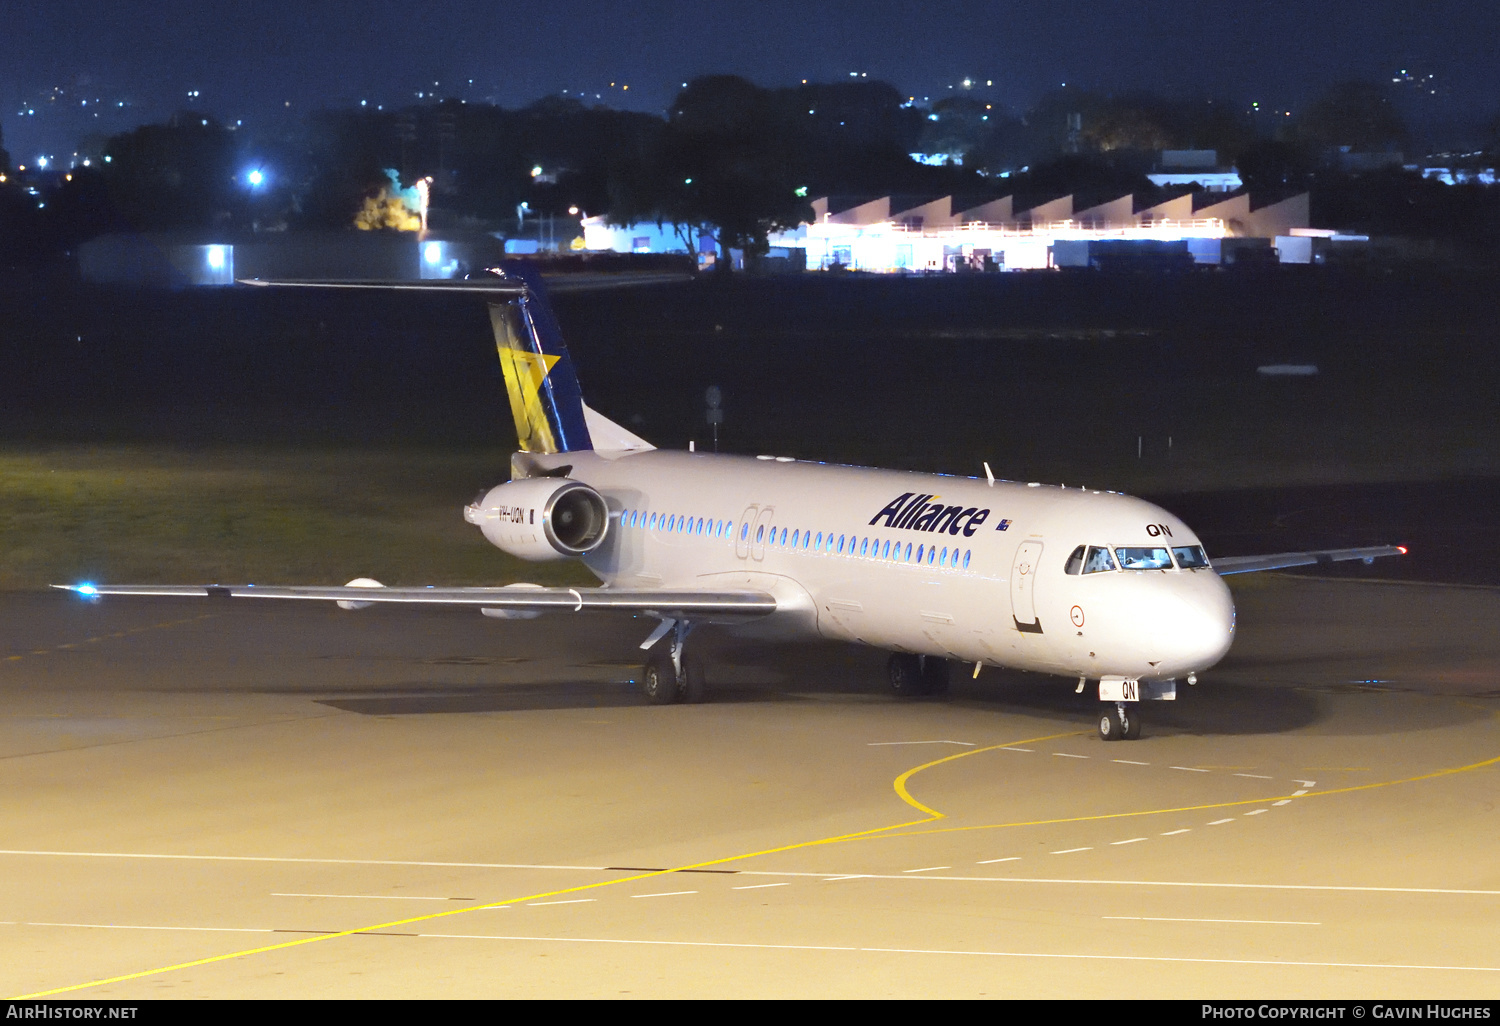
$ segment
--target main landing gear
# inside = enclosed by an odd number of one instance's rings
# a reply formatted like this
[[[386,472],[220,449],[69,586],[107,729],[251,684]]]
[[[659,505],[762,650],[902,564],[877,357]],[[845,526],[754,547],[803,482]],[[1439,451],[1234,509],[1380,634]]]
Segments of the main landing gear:
[[[1106,704],[1101,708],[1098,729],[1100,738],[1105,741],[1134,740],[1139,738],[1141,730],[1141,719],[1138,709],[1138,703],[1115,702],[1111,704]]]
[[[893,653],[888,661],[888,672],[891,689],[897,697],[946,694],[949,686],[949,660],[933,656]]]
[[[643,647],[650,648],[665,635],[672,634],[669,643],[655,648],[648,657],[641,680],[642,691],[650,704],[665,705],[680,702],[691,704],[702,703],[705,698],[705,676],[702,660],[685,653],[685,640],[691,626],[683,621],[664,620],[661,626],[649,637]]]

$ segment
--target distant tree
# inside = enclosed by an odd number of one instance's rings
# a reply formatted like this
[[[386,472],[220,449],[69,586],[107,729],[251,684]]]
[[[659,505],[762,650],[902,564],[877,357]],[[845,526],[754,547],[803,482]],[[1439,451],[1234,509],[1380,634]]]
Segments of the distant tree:
[[[933,104],[929,111],[917,144],[917,151],[930,155],[950,155],[959,163],[972,164],[979,155],[990,150],[998,117],[992,125],[993,106],[970,96],[955,96],[942,99]]]
[[[1256,144],[1259,140],[1254,123],[1241,104],[1220,99],[1205,100],[1182,105],[1178,144],[1187,149],[1214,149],[1221,164],[1236,165],[1242,153]]]
[[[47,249],[44,238],[43,213],[36,202],[14,179],[7,175],[8,181],[0,184],[0,266],[16,266],[36,263],[44,257]]]
[[[388,183],[385,168],[400,168],[402,146],[397,127],[398,113],[343,110],[313,112],[305,123],[297,151],[298,194],[291,223],[304,228],[349,228],[368,197],[376,196]]]
[[[1157,188],[1145,175],[1149,162],[1149,156],[1133,151],[1116,151],[1106,154],[1087,153],[1062,155],[1032,167],[1027,173],[1011,176],[1010,185],[1016,191],[1055,195],[1071,194],[1112,198],[1129,193],[1151,195]]]
[[[1138,93],[1107,98],[1095,104],[1079,127],[1080,140],[1085,147],[1103,152],[1126,149],[1153,151],[1183,146],[1182,114],[1167,101],[1151,94]]]
[[[769,91],[769,100],[780,123],[777,129],[813,152],[805,154],[812,160],[818,160],[817,152],[867,152],[890,149],[905,153],[912,151],[924,126],[923,116],[898,89],[884,81],[859,79],[822,83],[808,83]]]
[[[1440,240],[1492,257],[1500,250],[1500,193],[1495,188],[1476,184],[1447,185],[1398,168],[1387,168],[1363,174],[1349,175],[1328,171],[1318,173],[1311,191],[1311,213],[1313,222],[1375,235],[1390,235]]]
[[[128,224],[141,231],[205,227],[229,221],[236,201],[237,150],[234,134],[211,118],[185,111],[164,124],[146,125],[110,139],[106,150],[109,161],[105,174],[112,203]]]
[[[117,209],[105,173],[98,167],[74,168],[68,178],[47,196],[44,220],[49,244],[63,251],[71,250],[81,243],[100,234],[128,229],[132,226],[122,219]]]
[[[776,129],[775,110],[768,93],[741,77],[722,75],[695,79],[676,97],[656,152],[654,193],[662,219],[675,223],[709,222],[716,227],[722,266],[727,266],[729,248],[741,248],[752,256],[765,251],[769,232],[794,227],[812,216],[807,199],[797,196],[799,171]]]
[[[1335,85],[1311,104],[1296,120],[1296,133],[1307,143],[1324,148],[1347,147],[1354,152],[1370,152],[1403,145],[1409,136],[1406,125],[1381,86],[1366,81],[1349,81]]]
[[[1236,165],[1244,185],[1253,192],[1266,192],[1273,193],[1307,189],[1318,163],[1317,158],[1304,143],[1294,140],[1262,139],[1243,149],[1238,157]]]

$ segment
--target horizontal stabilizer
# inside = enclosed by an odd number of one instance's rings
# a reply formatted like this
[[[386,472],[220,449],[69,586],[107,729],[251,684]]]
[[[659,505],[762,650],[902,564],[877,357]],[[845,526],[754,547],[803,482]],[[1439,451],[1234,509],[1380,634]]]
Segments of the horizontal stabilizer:
[[[1216,557],[1212,559],[1212,567],[1221,575],[1263,571],[1311,565],[1325,565],[1340,561],[1361,560],[1369,562],[1376,558],[1407,554],[1404,546],[1377,546],[1373,547],[1306,551],[1254,556],[1228,557]]]
[[[238,279],[239,284],[263,287],[290,287],[336,289],[357,289],[391,291],[417,291],[459,293],[510,298],[527,295],[526,283],[517,279],[495,276],[475,279],[388,280]]]
[[[605,417],[584,403],[582,408],[586,425],[595,451],[612,452],[647,451],[656,448],[629,430]]]

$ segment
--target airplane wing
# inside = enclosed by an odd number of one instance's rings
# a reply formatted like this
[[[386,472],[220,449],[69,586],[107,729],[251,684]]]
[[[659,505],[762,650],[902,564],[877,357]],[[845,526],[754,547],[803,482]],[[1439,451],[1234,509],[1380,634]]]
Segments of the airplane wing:
[[[52,586],[91,599],[108,595],[333,601],[350,610],[376,604],[471,607],[523,615],[555,611],[611,611],[641,613],[666,619],[690,619],[702,622],[733,623],[764,617],[778,610],[777,600],[769,593],[753,591],[709,591],[591,588],[520,587],[386,587],[372,584],[361,586],[151,585],[74,584]]]
[[[1309,565],[1327,565],[1338,561],[1361,560],[1368,564],[1376,558],[1406,554],[1407,549],[1403,546],[1376,546],[1372,547],[1319,550],[1250,556],[1212,558],[1211,565],[1221,576],[1235,574],[1279,569]]]

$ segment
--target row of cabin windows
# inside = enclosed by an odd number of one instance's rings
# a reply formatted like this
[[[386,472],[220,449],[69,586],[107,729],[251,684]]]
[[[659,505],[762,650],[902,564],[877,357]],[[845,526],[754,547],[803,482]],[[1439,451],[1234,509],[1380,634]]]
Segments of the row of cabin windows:
[[[755,528],[755,543],[789,549],[929,565],[953,569],[968,568],[971,558],[971,550],[908,543],[874,538],[790,529],[762,524]],[[625,527],[724,538],[733,537],[734,523],[727,521],[654,513],[638,510],[626,510],[621,513],[620,524]],[[740,523],[739,540],[748,543],[751,524]]]
[[[640,528],[723,538],[729,538],[733,526],[731,522],[685,516],[651,513],[641,510],[625,510],[620,514],[621,527]]]

